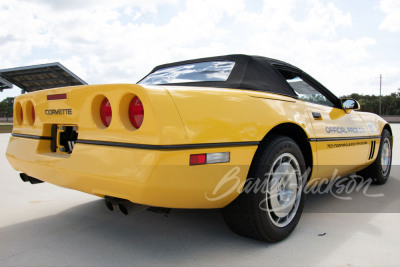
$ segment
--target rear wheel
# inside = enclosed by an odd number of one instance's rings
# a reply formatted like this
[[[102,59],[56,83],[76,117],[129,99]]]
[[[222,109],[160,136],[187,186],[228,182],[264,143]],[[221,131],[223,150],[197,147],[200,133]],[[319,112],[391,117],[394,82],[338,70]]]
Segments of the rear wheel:
[[[391,168],[392,158],[392,143],[393,141],[389,131],[385,129],[382,133],[380,145],[376,160],[369,166],[365,169],[360,172],[360,174],[364,179],[368,179],[372,178],[373,183],[381,185],[381,184],[385,184],[389,177]]]
[[[303,187],[306,181],[303,176],[305,172],[305,161],[299,146],[290,138],[282,136],[274,136],[264,147],[260,147],[253,161],[243,192],[231,203],[222,210],[224,219],[231,230],[240,235],[268,242],[277,242],[287,237],[295,228],[300,218],[303,209],[305,197]]]

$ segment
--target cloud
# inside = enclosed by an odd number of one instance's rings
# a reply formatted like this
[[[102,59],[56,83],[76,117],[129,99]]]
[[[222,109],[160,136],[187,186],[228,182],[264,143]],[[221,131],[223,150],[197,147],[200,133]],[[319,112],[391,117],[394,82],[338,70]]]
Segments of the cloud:
[[[305,69],[309,73],[339,95],[348,93],[348,90],[363,92],[372,88],[363,75],[356,75],[356,69],[362,66],[365,73],[374,77],[380,73],[376,66],[385,66],[384,62],[369,65],[371,58],[370,48],[376,46],[378,41],[369,36],[360,36],[342,35],[352,31],[353,21],[350,13],[339,8],[332,3],[321,0],[298,1],[300,0],[263,1],[259,8],[248,8],[253,2],[241,0],[199,0],[195,1],[173,0],[166,1],[158,0],[138,1],[118,0],[114,1],[98,0],[81,1],[3,0],[0,5],[0,24],[6,26],[0,28],[0,56],[1,68],[49,62],[59,61],[89,83],[99,83],[136,82],[156,65],[186,59],[234,53],[256,54],[281,59]],[[391,68],[391,73],[396,74],[397,65]]]
[[[386,12],[386,16],[383,20],[379,26],[380,29],[395,32],[400,30],[400,1],[396,0],[381,0],[380,3],[380,8],[385,14]]]

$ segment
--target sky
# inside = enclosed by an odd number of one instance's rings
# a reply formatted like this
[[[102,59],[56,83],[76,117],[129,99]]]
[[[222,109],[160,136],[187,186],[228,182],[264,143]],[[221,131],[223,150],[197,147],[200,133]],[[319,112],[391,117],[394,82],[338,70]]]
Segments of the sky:
[[[135,83],[149,72],[156,65],[195,58],[239,53],[264,56],[285,61],[302,69],[319,81],[338,96],[354,93],[379,95],[379,77],[382,73],[382,94],[387,95],[400,89],[400,0],[204,0],[60,0],[1,0],[0,5],[0,69],[54,62],[59,62],[90,84]],[[0,100],[20,93],[18,87],[0,92]]]

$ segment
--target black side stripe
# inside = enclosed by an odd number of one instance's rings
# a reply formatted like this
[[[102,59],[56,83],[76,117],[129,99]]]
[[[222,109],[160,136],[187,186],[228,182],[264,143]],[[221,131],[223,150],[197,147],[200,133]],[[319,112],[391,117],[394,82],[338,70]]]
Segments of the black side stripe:
[[[309,138],[308,140],[311,142],[331,141],[339,141],[352,140],[369,139],[378,139],[382,137],[380,136],[357,136],[355,137],[342,137],[324,138]]]
[[[76,143],[95,145],[111,146],[120,147],[134,148],[145,149],[154,149],[158,150],[167,149],[184,149],[201,148],[216,147],[239,146],[252,146],[259,145],[260,142],[256,141],[240,142],[209,143],[199,144],[189,144],[167,145],[159,145],[137,144],[131,143],[113,142],[90,140],[77,140]],[[369,139],[378,139],[382,136],[359,136],[357,137],[347,137],[325,138],[309,138],[308,140],[311,142],[336,141],[352,140]],[[25,138],[47,140],[52,140],[52,138],[48,136],[40,136],[30,135],[24,134],[12,133],[12,136]]]
[[[109,142],[104,141],[84,140],[77,140],[76,143],[95,145],[111,146],[120,147],[132,148],[147,149],[159,150],[176,149],[181,149],[204,148],[217,147],[240,146],[254,146],[259,144],[259,141],[241,142],[235,142],[215,143],[193,144],[170,145],[158,145],[136,144],[131,143]]]
[[[19,137],[23,138],[34,139],[47,140],[51,140],[52,138],[48,136],[42,136],[30,135],[24,134],[12,133],[11,135],[15,137]]]
[[[131,143],[113,142],[90,140],[77,140],[76,143],[86,144],[93,145],[98,145],[120,147],[132,148],[147,149],[159,150],[174,149],[181,149],[204,148],[220,147],[237,146],[254,146],[259,145],[259,141],[239,142],[231,142],[215,143],[193,144],[166,145],[159,145],[137,144]],[[12,133],[12,136],[24,138],[35,139],[48,140],[52,140],[52,137],[31,135]]]

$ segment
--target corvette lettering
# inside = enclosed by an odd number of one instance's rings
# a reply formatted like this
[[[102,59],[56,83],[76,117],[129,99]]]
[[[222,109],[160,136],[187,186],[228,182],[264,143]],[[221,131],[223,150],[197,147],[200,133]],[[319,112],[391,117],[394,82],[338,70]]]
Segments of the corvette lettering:
[[[45,109],[45,114],[48,115],[72,115],[72,109],[47,109],[46,111]]]

